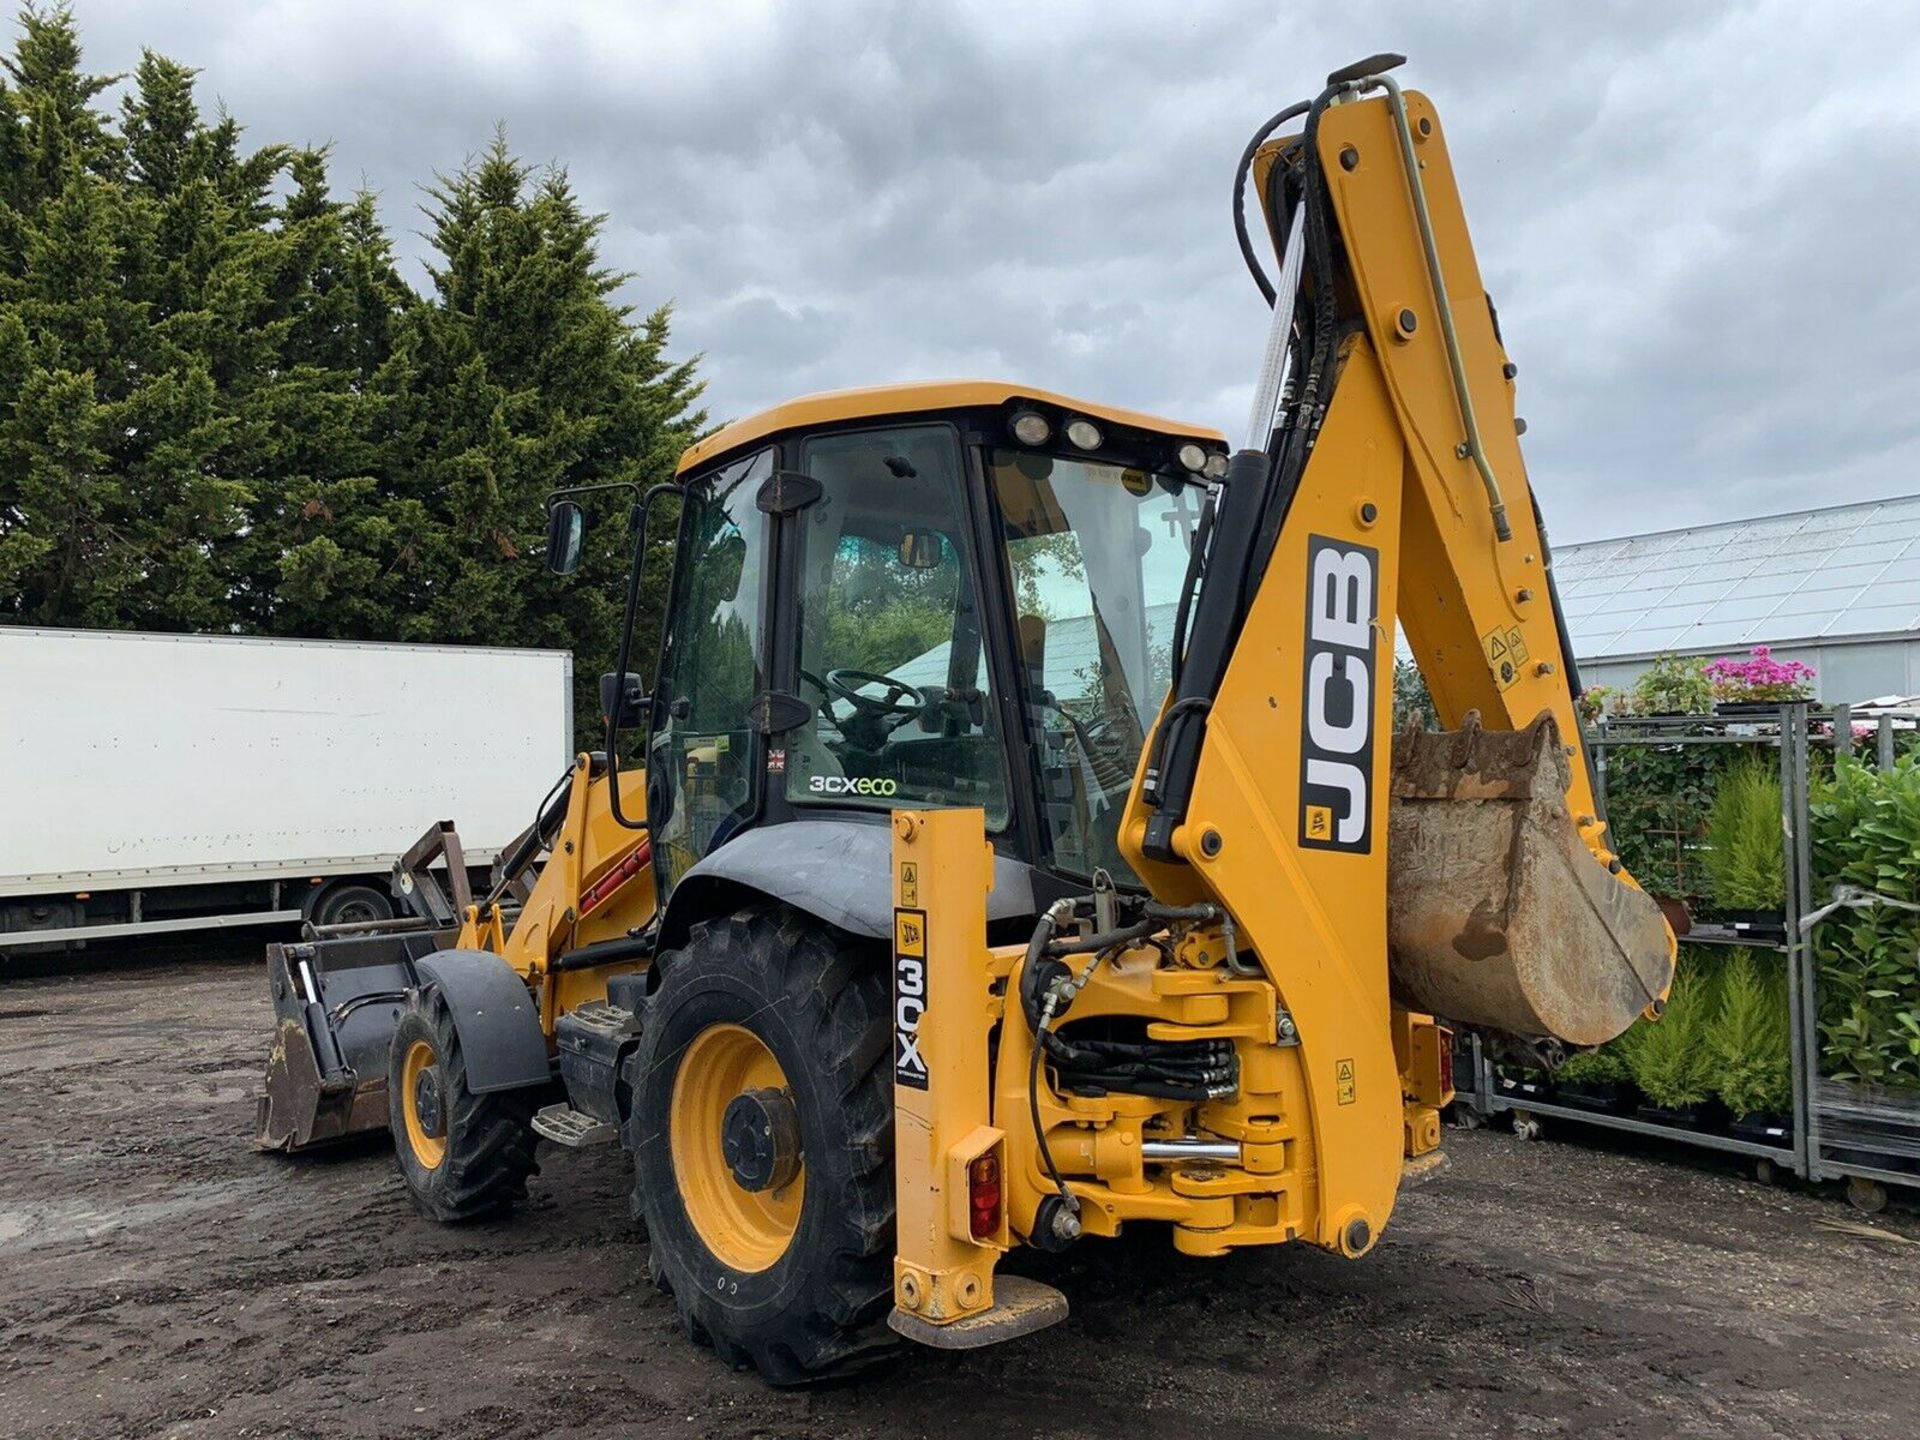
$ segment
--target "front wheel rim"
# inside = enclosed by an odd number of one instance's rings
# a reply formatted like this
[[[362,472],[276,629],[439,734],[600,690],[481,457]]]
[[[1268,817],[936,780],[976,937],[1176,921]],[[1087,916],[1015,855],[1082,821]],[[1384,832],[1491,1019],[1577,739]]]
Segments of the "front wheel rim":
[[[414,1040],[403,1058],[400,1098],[409,1149],[421,1166],[430,1171],[437,1170],[444,1161],[446,1152],[444,1113],[446,1098],[442,1086],[440,1134],[430,1133],[422,1118],[417,1097],[422,1083],[438,1065],[438,1058],[431,1044],[424,1040]]]
[[[770,1269],[786,1253],[798,1228],[804,1198],[805,1162],[801,1156],[789,1181],[777,1188],[752,1192],[738,1182],[725,1152],[723,1140],[728,1107],[739,1097],[755,1090],[789,1091],[788,1079],[774,1054],[758,1036],[738,1024],[718,1024],[701,1031],[684,1051],[669,1102],[669,1135],[673,1166],[683,1204],[696,1234],[717,1259],[737,1271],[752,1273]]]

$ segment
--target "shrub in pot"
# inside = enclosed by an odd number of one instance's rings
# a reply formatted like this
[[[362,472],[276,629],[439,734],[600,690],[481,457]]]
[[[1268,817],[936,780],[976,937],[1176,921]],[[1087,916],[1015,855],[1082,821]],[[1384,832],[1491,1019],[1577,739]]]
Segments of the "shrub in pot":
[[[1764,761],[1748,758],[1732,766],[1721,776],[1708,816],[1702,862],[1708,877],[1711,899],[1730,921],[1781,934],[1781,913],[1785,898],[1785,867],[1781,785],[1777,773]]]
[[[1767,645],[1756,645],[1745,660],[1720,657],[1704,666],[1704,673],[1712,688],[1712,698],[1719,706],[1735,709],[1768,709],[1783,703],[1811,698],[1816,672],[1813,667],[1797,661],[1777,661]]]
[[[1702,715],[1711,713],[1714,701],[1713,681],[1707,676],[1707,663],[1702,657],[1662,654],[1636,679],[1632,688],[1630,707],[1633,713],[1640,715]]]
[[[1628,870],[1649,894],[1689,903],[1709,893],[1710,881],[1705,869],[1705,826],[1720,779],[1732,759],[1731,747],[1711,745],[1624,744],[1607,751],[1607,811],[1609,834]]]
[[[1634,1093],[1624,1036],[1596,1049],[1581,1052],[1568,1059],[1555,1073],[1556,1095],[1563,1102],[1583,1108],[1605,1111],[1624,1111],[1633,1108]],[[1637,1034],[1643,1026],[1637,1022],[1628,1034]]]
[[[1787,981],[1784,960],[1771,964],[1745,950],[1736,950],[1723,962],[1718,979],[1719,1002],[1706,1027],[1705,1045],[1711,1061],[1713,1087],[1734,1117],[1765,1117],[1779,1122],[1792,1113],[1792,1085]]]
[[[1645,1031],[1632,1050],[1632,1077],[1650,1103],[1652,1117],[1677,1124],[1698,1125],[1713,1094],[1713,1064],[1704,1042],[1711,1019],[1717,991],[1706,964],[1695,954],[1683,951],[1662,1019],[1645,1027]]]

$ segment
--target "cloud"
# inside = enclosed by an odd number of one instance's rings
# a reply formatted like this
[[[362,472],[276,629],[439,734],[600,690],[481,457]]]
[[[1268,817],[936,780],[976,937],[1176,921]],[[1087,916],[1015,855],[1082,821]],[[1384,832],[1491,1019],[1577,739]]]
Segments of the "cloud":
[[[1920,266],[1912,236],[1920,211],[1920,32],[1904,4],[1350,4],[1334,16],[1243,5],[1067,4],[396,4],[343,0],[187,5],[78,0],[91,65],[124,70],[145,44],[202,68],[202,97],[223,100],[257,141],[332,142],[337,181],[375,188],[405,256],[420,260],[419,185],[478,150],[501,120],[523,156],[565,163],[584,202],[608,214],[607,260],[634,275],[625,298],[643,308],[674,299],[678,346],[703,353],[715,417],[740,415],[804,390],[942,375],[990,374],[1218,425],[1239,436],[1266,318],[1234,250],[1226,203],[1232,165],[1253,126],[1347,59],[1391,47],[1413,56],[1405,77],[1437,101],[1520,384],[1530,467],[1556,535],[1568,540],[1920,489]]]

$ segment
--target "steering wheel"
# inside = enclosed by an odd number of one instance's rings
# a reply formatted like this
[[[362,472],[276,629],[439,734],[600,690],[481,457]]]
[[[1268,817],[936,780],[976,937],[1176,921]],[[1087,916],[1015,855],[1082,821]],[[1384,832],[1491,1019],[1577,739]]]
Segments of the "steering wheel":
[[[877,717],[906,721],[919,716],[927,707],[927,698],[919,688],[891,676],[850,668],[839,668],[827,671],[824,689],[829,693],[845,700],[859,712]],[[885,696],[877,698],[861,693],[857,686],[876,685],[884,688]]]

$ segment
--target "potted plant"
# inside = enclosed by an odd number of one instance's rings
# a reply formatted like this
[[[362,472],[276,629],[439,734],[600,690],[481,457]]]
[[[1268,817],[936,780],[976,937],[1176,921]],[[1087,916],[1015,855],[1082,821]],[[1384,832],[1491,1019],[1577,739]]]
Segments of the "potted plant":
[[[1605,685],[1596,685],[1587,688],[1575,699],[1576,712],[1583,726],[1593,727],[1612,706],[1621,703],[1624,698],[1616,687]]]
[[[1641,1118],[1682,1128],[1699,1129],[1707,1122],[1712,1095],[1712,1061],[1703,1043],[1711,1017],[1715,988],[1700,959],[1691,952],[1684,952],[1661,1019],[1646,1027],[1646,1032],[1632,1049],[1632,1077],[1647,1098],[1637,1111]]]
[[[1710,894],[1721,921],[1746,934],[1775,943],[1784,940],[1785,865],[1781,786],[1777,773],[1763,761],[1748,758],[1734,765],[1720,780],[1708,816],[1702,861],[1708,877]]]
[[[1637,1022],[1626,1034],[1603,1046],[1571,1056],[1555,1073],[1555,1096],[1560,1102],[1576,1108],[1604,1113],[1631,1114],[1638,1095],[1631,1079],[1630,1051],[1646,1028],[1643,1022]]]
[[[1784,964],[1769,965],[1746,950],[1735,950],[1724,961],[1719,978],[1720,1002],[1706,1029],[1705,1046],[1711,1058],[1714,1087],[1733,1119],[1729,1127],[1734,1134],[1763,1143],[1783,1143],[1791,1137],[1792,1081],[1787,983]]]
[[[1776,661],[1767,645],[1756,645],[1745,660],[1717,658],[1703,667],[1710,684],[1715,708],[1720,714],[1743,715],[1771,713],[1783,703],[1811,699],[1816,670],[1800,661]]]
[[[1632,689],[1630,708],[1634,715],[1654,717],[1691,716],[1711,714],[1715,699],[1713,683],[1707,673],[1707,663],[1703,657],[1662,654],[1636,678]]]
[[[1494,1065],[1494,1087],[1501,1094],[1511,1099],[1545,1100],[1548,1096],[1549,1082],[1544,1072],[1530,1066],[1501,1062]]]

